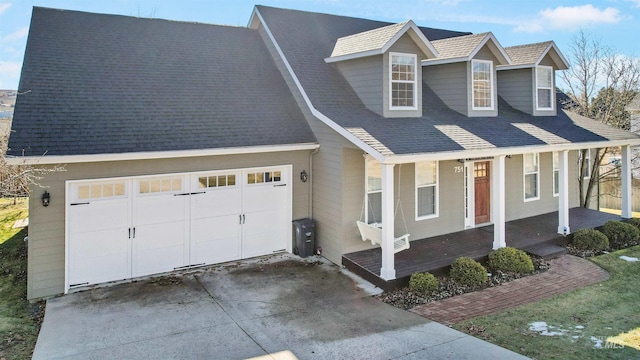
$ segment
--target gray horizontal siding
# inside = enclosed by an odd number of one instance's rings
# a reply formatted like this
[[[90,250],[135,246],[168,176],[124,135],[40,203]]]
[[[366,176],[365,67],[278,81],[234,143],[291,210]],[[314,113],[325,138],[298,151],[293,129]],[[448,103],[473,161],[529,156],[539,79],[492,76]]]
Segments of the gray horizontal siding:
[[[382,116],[383,116],[383,55],[377,55],[368,57],[345,61],[338,62],[337,65],[343,75],[352,87],[367,108]]]
[[[527,68],[528,69],[504,70],[497,72],[498,84],[498,94],[511,106],[516,109],[529,114],[533,114],[534,98],[534,93],[533,93],[535,85],[532,83],[534,78],[533,69]]]
[[[449,108],[462,114],[467,115],[468,108],[467,79],[467,66],[465,62],[449,64],[427,66],[423,67],[423,80],[438,96]]]

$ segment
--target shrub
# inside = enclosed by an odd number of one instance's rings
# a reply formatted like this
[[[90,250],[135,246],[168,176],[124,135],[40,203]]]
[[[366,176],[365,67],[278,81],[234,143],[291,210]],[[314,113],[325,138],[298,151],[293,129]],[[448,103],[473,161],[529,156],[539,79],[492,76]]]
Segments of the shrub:
[[[573,234],[572,246],[577,249],[584,250],[606,250],[609,246],[609,240],[606,235],[599,231],[594,229],[580,229]]]
[[[640,230],[631,224],[611,220],[604,224],[602,231],[609,241],[611,247],[615,249],[624,248],[629,246],[635,244],[640,236]]]
[[[500,270],[498,271],[513,273],[528,273],[533,271],[534,267],[531,258],[524,251],[510,247],[505,247],[491,251],[488,256],[489,258],[488,264],[491,269],[495,271]]]
[[[487,271],[486,268],[476,261],[467,257],[461,257],[456,259],[455,259],[451,266],[451,269],[449,274],[451,279],[455,282],[460,284],[474,287],[484,285],[488,279]]]
[[[430,273],[426,272],[427,273],[415,273],[411,275],[409,283],[409,288],[413,291],[421,294],[426,295],[438,289],[439,287],[439,283],[435,276]]]
[[[628,223],[640,229],[640,218],[632,218],[628,220]]]

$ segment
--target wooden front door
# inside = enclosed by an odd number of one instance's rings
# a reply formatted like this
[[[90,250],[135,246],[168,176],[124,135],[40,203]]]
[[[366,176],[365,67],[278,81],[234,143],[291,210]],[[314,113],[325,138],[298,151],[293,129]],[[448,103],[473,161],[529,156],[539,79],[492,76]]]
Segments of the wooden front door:
[[[480,224],[490,222],[490,162],[478,162],[474,163],[474,176],[475,210],[475,224]]]

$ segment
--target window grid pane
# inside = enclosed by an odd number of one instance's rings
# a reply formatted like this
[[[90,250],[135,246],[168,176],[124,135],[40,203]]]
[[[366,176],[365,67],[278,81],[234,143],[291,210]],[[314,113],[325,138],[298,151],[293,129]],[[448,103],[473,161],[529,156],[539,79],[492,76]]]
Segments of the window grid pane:
[[[391,93],[390,95],[392,107],[415,107],[415,92],[416,72],[415,59],[413,56],[391,55],[391,72],[390,76],[391,86]]]
[[[418,188],[418,216],[425,216],[432,215],[436,213],[436,186],[432,185]]]
[[[491,68],[491,64],[487,62],[477,62],[473,61],[473,106],[476,108],[492,108],[492,89]]]

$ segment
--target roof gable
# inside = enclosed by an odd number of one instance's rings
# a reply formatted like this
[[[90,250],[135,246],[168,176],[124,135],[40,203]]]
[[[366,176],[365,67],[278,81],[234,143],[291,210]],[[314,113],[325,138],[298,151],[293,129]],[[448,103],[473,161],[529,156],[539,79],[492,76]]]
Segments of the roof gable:
[[[434,59],[423,60],[423,65],[433,65],[458,62],[470,61],[486,45],[498,61],[498,65],[503,65],[510,64],[511,61],[508,55],[492,33],[488,32],[484,33],[448,38],[431,42],[438,52],[439,56]]]
[[[533,67],[538,66],[545,56],[549,55],[554,63],[557,70],[564,70],[569,68],[569,64],[554,42],[552,41],[548,41],[538,43],[521,45],[503,48],[512,60],[511,64],[497,68],[498,70],[502,70],[522,68]]]
[[[334,47],[331,56],[324,59],[328,63],[386,53],[392,45],[405,34],[408,34],[411,38],[421,50],[427,58],[433,58],[437,56],[437,51],[412,20],[409,20],[404,22],[390,25],[375,29],[339,38]]]

